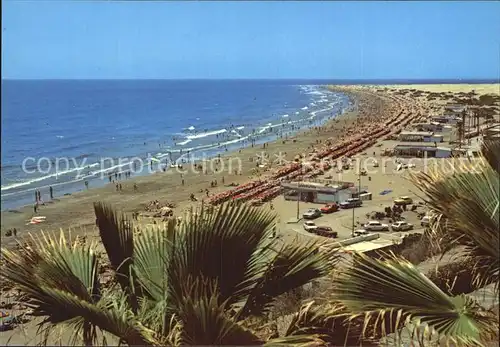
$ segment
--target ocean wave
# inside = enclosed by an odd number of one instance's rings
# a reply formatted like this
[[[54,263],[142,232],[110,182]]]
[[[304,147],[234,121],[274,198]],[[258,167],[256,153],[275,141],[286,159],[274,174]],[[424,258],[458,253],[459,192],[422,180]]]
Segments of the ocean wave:
[[[306,106],[304,107],[302,107],[301,110],[306,110],[310,107]]]
[[[323,92],[316,90],[312,90],[314,91],[309,91],[305,94],[310,95],[324,95],[324,92]]]
[[[232,130],[231,133],[232,133],[239,137],[241,137],[243,136],[236,131],[237,130]]]
[[[187,139],[181,142],[177,142],[176,145],[183,146],[191,142],[193,140],[191,139]]]
[[[218,130],[202,133],[191,135],[186,136],[186,139],[190,139],[190,140],[202,138],[206,137],[213,136],[227,132],[227,130],[225,129],[222,129]]]
[[[260,134],[264,132],[270,128],[271,128],[272,124],[273,123],[269,123],[265,125],[266,126],[261,127],[259,131],[257,132]]]
[[[125,166],[129,166],[133,163],[131,161],[127,161],[127,162],[116,165],[96,171],[92,173],[92,176],[96,176],[103,173],[112,173],[117,172],[119,171],[115,169],[121,168]]]
[[[98,163],[93,163],[93,164],[81,167],[74,168],[67,170],[63,171],[59,171],[48,175],[35,178],[25,181],[2,186],[0,188],[1,191],[6,191],[17,188],[33,184],[33,183],[40,182],[46,180],[50,178],[57,177],[75,172],[81,171],[87,169],[91,167],[95,167],[101,165]]]
[[[286,115],[282,115],[282,118],[288,118],[289,116],[289,114],[284,114]]]

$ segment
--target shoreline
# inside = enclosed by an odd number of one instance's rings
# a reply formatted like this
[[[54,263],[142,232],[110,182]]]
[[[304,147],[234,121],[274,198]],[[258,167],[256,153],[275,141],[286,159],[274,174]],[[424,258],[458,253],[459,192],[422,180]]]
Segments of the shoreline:
[[[317,90],[323,92],[321,98],[326,98],[329,93],[328,104],[315,103],[315,108],[299,112],[306,112],[300,116],[294,115],[287,119],[277,118],[267,124],[263,119],[259,132],[251,131],[247,128],[242,134],[238,129],[238,138],[232,140],[228,137],[213,139],[207,143],[185,148],[176,144],[173,149],[168,146],[151,149],[145,152],[138,147],[139,154],[119,157],[100,157],[88,163],[84,160],[81,164],[77,164],[78,158],[65,158],[75,165],[63,166],[62,170],[51,171],[45,176],[30,178],[25,181],[6,185],[2,193],[2,212],[21,209],[27,207],[33,207],[34,201],[33,195],[37,189],[48,199],[49,186],[54,188],[55,198],[61,198],[68,194],[73,195],[86,190],[84,185],[86,180],[93,189],[108,186],[108,174],[117,172],[132,171],[131,159],[141,158],[141,170],[134,172],[133,177],[146,176],[160,170],[161,166],[179,162],[193,156],[198,161],[215,157],[219,154],[234,152],[250,146],[252,143],[259,144],[275,141],[286,136],[293,136],[313,126],[322,125],[351,107],[352,101],[348,95],[342,92],[336,92],[341,95],[332,96],[332,91],[328,89],[326,85],[316,85]],[[230,135],[232,127],[225,127],[225,133]],[[33,181],[41,181],[42,185],[34,186]],[[154,161],[153,170],[149,169],[151,159]],[[57,180],[57,175],[63,178],[62,182]],[[29,188],[16,188],[24,184]],[[311,98],[310,105],[317,101]],[[44,183],[44,177],[49,178]],[[189,134],[184,134],[187,139]]]
[[[224,162],[237,157],[242,160],[242,169],[241,173],[222,174],[217,172],[197,173],[188,173],[182,177],[170,171],[135,177],[121,181],[124,187],[123,191],[116,191],[112,185],[92,189],[62,198],[57,202],[42,207],[39,214],[46,217],[46,222],[34,225],[25,225],[25,221],[33,216],[32,208],[24,208],[17,212],[2,212],[2,232],[10,228],[16,227],[20,238],[29,233],[72,228],[74,234],[97,237],[92,202],[101,201],[108,203],[125,214],[140,213],[139,225],[156,223],[157,219],[147,210],[151,201],[158,200],[163,204],[168,202],[174,205],[174,214],[178,216],[208,197],[228,191],[235,186],[261,178],[265,181],[278,166],[271,164],[264,168],[259,168],[255,161],[258,155],[265,152],[271,158],[280,153],[285,153],[287,160],[291,161],[298,155],[303,155],[325,148],[325,143],[331,141],[333,146],[351,138],[358,132],[380,125],[379,117],[403,117],[399,122],[405,123],[405,117],[428,115],[432,104],[387,91],[379,91],[372,87],[362,86],[329,86],[332,90],[344,92],[355,102],[353,110],[328,121],[324,125],[310,129],[303,130],[286,140],[279,139],[262,146],[249,147],[232,152],[222,154],[220,159]],[[15,238],[4,237],[4,245],[15,245]],[[190,200],[191,193],[199,200],[195,203]],[[132,184],[137,184],[138,190],[134,191]],[[215,180],[219,183],[215,186],[211,186]]]
[[[143,194],[141,186],[155,184],[157,180],[164,177],[170,181],[175,180],[178,185],[181,181],[172,169],[165,172],[157,171],[150,174],[138,175],[118,181],[125,186],[126,192],[115,192],[114,185],[106,182],[103,186],[93,187],[87,190],[83,189],[69,195],[57,196],[51,201],[45,201],[45,205],[39,205],[39,212],[35,215],[33,211],[33,205],[26,205],[16,208],[11,208],[0,212],[2,216],[1,228],[3,233],[6,229],[15,228],[23,234],[40,230],[51,230],[57,227],[51,222],[32,225],[26,225],[20,221],[28,221],[31,217],[38,215],[49,216],[53,210],[59,207],[64,211],[67,205],[71,205],[80,201],[87,201],[91,199],[99,200],[102,195],[111,192],[128,194],[132,185],[137,184],[139,188],[138,194]],[[316,136],[311,136],[312,129],[327,127],[341,120],[356,118],[358,102],[350,93],[343,91],[349,101],[349,105],[339,114],[325,118],[322,124],[300,129],[286,139],[277,138],[272,141],[265,142],[266,150],[275,148],[280,150],[288,145],[292,144],[300,150],[306,149],[310,146],[303,146],[304,142],[313,140]],[[220,157],[223,161],[240,156],[247,158],[248,156],[255,157],[256,154],[264,149],[262,143],[256,143],[255,147],[250,145],[243,148],[221,153]],[[231,179],[233,183],[240,184],[254,176],[251,169],[244,162],[242,175],[226,175],[225,180]],[[207,176],[197,172],[198,177],[197,181],[203,181],[209,186],[208,176],[213,179],[221,179],[224,175],[219,173],[211,172]],[[69,224],[63,222],[63,229],[93,226],[94,218],[83,223],[79,222]],[[133,208],[124,208],[125,213],[135,212],[140,206]],[[194,173],[190,173],[185,176],[186,182]],[[220,185],[214,189],[219,190]],[[215,155],[212,159],[218,157]]]
[[[340,116],[319,127],[303,131],[288,140],[277,140],[265,146],[258,146],[242,149],[237,156],[243,159],[242,174],[225,175],[226,185],[209,186],[215,179],[221,182],[222,175],[216,172],[185,174],[186,185],[181,185],[181,177],[167,173],[160,173],[142,177],[136,177],[124,183],[126,189],[121,192],[114,191],[112,187],[97,188],[74,195],[43,210],[48,222],[24,228],[16,241],[15,237],[3,237],[3,247],[10,248],[20,241],[30,232],[67,230],[72,227],[71,238],[77,242],[97,242],[96,252],[102,251],[91,202],[100,200],[111,204],[119,211],[130,214],[138,211],[141,217],[133,221],[134,226],[143,227],[161,223],[165,219],[156,216],[162,207],[147,209],[152,200],[175,203],[174,216],[181,216],[190,209],[198,207],[208,190],[210,197],[222,193],[234,192],[234,187],[226,183],[247,184],[261,179],[266,182],[271,181],[282,166],[273,165],[262,169],[247,159],[257,157],[258,153],[267,152],[269,156],[286,151],[288,159],[293,160],[298,154],[310,159],[316,155],[329,161],[341,158],[359,160],[375,159],[383,161],[384,153],[399,142],[390,136],[430,115],[436,104],[446,103],[448,99],[444,97],[437,101],[431,101],[406,94],[374,87],[347,87],[329,86],[333,89],[343,88],[355,98],[355,109]],[[323,214],[315,223],[329,226],[339,234],[334,241],[344,241],[352,238],[352,230],[362,225],[374,215],[393,203],[395,198],[405,196],[412,198],[416,208],[402,212],[403,219],[416,227],[411,233],[422,233],[420,217],[428,211],[416,192],[417,188],[408,178],[408,171],[398,171],[399,161],[393,160],[380,166],[385,168],[369,174],[362,181],[354,166],[340,171],[324,171],[318,178],[330,179],[334,176],[344,182],[359,182],[359,186],[373,194],[361,207],[351,210],[342,209],[332,214]],[[260,208],[273,209],[276,214],[277,238],[282,244],[311,242],[311,236],[318,241],[333,244],[331,239],[303,232],[301,224],[288,222],[295,217],[298,203],[280,197]],[[409,232],[379,232],[376,239],[355,244],[358,250],[368,250],[379,249],[399,243]],[[31,334],[36,319],[26,324],[30,327],[27,336],[18,328],[1,336],[7,343],[21,345],[25,344]],[[2,211],[2,227],[22,222],[23,217],[29,216],[29,211],[7,216]],[[317,203],[301,201],[299,211],[320,207]],[[425,159],[415,158],[416,171],[424,170]],[[234,152],[222,154],[220,159],[226,161],[236,157]],[[500,122],[500,105],[497,101],[495,121]],[[193,193],[199,198],[197,202],[190,202],[188,196]],[[137,183],[140,189],[136,192],[131,189],[131,182]],[[390,223],[389,216],[380,221]],[[437,159],[447,163],[448,159]]]

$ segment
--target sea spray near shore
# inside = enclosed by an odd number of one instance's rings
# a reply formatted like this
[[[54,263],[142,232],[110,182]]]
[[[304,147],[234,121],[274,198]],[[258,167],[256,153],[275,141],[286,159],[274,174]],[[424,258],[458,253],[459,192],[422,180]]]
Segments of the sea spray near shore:
[[[89,180],[91,187],[107,184],[109,180],[99,178],[102,174],[126,170],[127,163],[116,164],[100,162],[102,158],[147,158],[149,153],[162,161],[182,158],[197,159],[251,145],[251,140],[260,143],[291,134],[306,127],[319,124],[345,109],[349,102],[345,95],[330,92],[320,86],[261,81],[37,81],[4,83],[2,109],[4,117],[4,126],[2,166],[2,210],[32,203],[34,190],[57,186],[56,196],[83,189],[83,180]],[[21,163],[28,155],[37,159],[43,157],[58,158],[62,157],[77,158],[75,167],[68,167],[56,172],[25,174],[21,169]],[[16,120],[22,120],[28,125],[22,128]],[[45,93],[40,92],[40,84],[44,84]]]

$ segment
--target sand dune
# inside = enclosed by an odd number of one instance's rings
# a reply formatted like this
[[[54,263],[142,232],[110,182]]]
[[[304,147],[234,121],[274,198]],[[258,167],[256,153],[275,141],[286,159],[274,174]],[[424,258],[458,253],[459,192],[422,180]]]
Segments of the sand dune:
[[[473,90],[479,94],[496,94],[500,95],[500,83],[495,84],[431,84],[397,85],[388,85],[382,87],[393,89],[416,89],[428,92],[435,92],[439,93],[444,92],[451,92],[455,93],[462,92],[469,92]],[[380,89],[382,86],[377,86],[376,88]]]

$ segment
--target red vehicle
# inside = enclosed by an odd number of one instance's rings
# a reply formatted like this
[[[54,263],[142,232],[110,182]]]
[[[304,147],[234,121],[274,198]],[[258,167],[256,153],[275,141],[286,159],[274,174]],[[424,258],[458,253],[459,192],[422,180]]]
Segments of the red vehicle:
[[[327,204],[321,208],[321,212],[324,213],[331,213],[335,212],[339,210],[339,206],[335,203],[330,203],[332,204]]]
[[[312,231],[316,234],[320,236],[332,238],[337,238],[338,234],[335,230],[334,232],[331,227],[323,226],[318,226]]]

